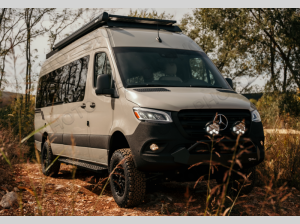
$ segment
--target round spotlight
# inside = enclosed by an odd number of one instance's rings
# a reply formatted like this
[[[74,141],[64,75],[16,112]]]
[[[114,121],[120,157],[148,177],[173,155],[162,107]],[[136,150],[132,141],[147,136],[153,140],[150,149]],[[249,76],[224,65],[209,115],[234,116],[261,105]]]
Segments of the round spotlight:
[[[219,129],[220,129],[218,124],[211,122],[207,124],[205,128],[206,132],[212,135],[218,135],[219,133]]]
[[[150,148],[152,151],[156,151],[160,148],[155,144],[154,143],[150,145]]]
[[[244,122],[239,122],[239,121],[237,122],[233,125],[232,130],[236,135],[241,135],[245,133],[246,128]]]

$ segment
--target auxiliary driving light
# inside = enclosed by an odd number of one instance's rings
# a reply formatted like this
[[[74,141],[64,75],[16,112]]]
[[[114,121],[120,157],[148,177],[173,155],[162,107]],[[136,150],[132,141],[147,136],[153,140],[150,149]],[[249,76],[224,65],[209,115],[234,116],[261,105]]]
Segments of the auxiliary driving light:
[[[232,130],[236,135],[242,134],[241,135],[245,133],[246,128],[244,122],[236,122],[233,127]]]
[[[219,133],[220,128],[218,124],[214,123],[210,123],[212,124],[208,124],[205,129],[207,133],[211,134],[212,135],[218,135]]]
[[[150,145],[150,148],[152,151],[156,151],[160,148],[155,144],[154,143]]]

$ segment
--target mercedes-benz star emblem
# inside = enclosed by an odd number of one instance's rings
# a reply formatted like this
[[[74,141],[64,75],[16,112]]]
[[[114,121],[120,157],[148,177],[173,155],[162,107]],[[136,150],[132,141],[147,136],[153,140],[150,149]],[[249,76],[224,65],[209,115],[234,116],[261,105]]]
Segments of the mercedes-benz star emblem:
[[[221,131],[226,129],[228,125],[228,121],[226,117],[224,116],[226,115],[221,114],[217,114],[215,117],[213,122],[218,124],[220,128],[219,130]]]

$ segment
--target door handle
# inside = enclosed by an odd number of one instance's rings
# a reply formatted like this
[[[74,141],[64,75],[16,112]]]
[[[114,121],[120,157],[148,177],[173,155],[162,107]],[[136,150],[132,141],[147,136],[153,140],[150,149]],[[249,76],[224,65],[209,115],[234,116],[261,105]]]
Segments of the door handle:
[[[95,108],[95,106],[96,106],[94,102],[92,102],[90,106],[91,108]]]
[[[85,109],[86,108],[86,104],[84,102],[81,106],[81,108]]]

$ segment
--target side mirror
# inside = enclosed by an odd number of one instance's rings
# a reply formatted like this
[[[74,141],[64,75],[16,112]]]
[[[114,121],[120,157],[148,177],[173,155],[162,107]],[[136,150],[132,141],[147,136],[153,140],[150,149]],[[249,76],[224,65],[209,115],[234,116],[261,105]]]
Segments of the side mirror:
[[[102,75],[98,75],[96,85],[96,89],[95,91],[96,95],[103,95],[105,94],[114,95],[115,90],[111,88],[111,75],[105,74],[100,74]]]
[[[225,78],[227,82],[230,86],[233,90],[233,83],[232,79],[228,78]]]

